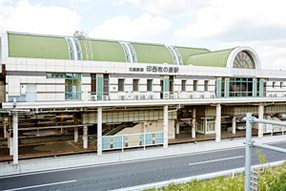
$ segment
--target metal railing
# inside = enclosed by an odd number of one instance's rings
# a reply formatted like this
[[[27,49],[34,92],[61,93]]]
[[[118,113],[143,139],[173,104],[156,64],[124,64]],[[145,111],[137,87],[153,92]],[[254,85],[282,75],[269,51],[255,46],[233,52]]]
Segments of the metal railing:
[[[140,147],[144,147],[154,145],[163,145],[163,132],[152,132],[148,133],[144,133],[130,134],[121,135],[107,136],[103,136],[102,139],[102,150],[106,150],[121,149],[128,148]]]
[[[286,149],[281,148],[268,145],[264,145],[259,143],[257,143],[254,141],[252,141],[252,124],[255,123],[260,123],[276,125],[282,126],[286,126],[286,122],[274,121],[254,118],[251,113],[247,113],[246,118],[246,133],[245,152],[245,191],[250,191],[250,188],[252,188],[250,183],[251,181],[251,148],[256,147],[262,148],[278,152],[285,153],[286,155]]]

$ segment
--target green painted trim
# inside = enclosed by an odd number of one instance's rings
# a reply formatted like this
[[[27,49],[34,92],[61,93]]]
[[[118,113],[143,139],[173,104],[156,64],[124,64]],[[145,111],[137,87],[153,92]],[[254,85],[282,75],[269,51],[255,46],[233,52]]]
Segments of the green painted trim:
[[[103,96],[103,77],[96,77],[97,87],[96,85],[97,98],[98,100],[102,100]]]

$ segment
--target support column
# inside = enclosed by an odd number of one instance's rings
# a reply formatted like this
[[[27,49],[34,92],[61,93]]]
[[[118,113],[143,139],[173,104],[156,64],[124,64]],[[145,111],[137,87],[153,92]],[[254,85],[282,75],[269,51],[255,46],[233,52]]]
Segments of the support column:
[[[178,135],[180,133],[179,120],[176,120],[176,134]]]
[[[196,138],[196,110],[195,107],[192,111],[192,138]]]
[[[232,134],[236,134],[236,116],[233,116],[232,121]]]
[[[164,120],[163,126],[164,136],[163,148],[168,148],[168,107],[166,104],[164,107],[164,116],[163,120]]]
[[[7,138],[7,132],[6,127],[7,129],[7,122],[6,124],[4,119],[3,128],[4,138]]]
[[[83,128],[83,147],[84,149],[88,148],[88,128],[86,124]]]
[[[259,108],[258,115],[259,119],[263,119],[264,110],[264,106],[261,104],[260,103],[258,110]],[[263,123],[258,123],[258,137],[261,138],[263,137]]]
[[[220,142],[221,140],[221,106],[219,103],[216,107],[216,119],[215,124],[216,138],[216,142]]]
[[[16,114],[13,114],[13,164],[18,164],[18,113],[14,113]]]
[[[102,108],[100,107],[98,107],[97,112],[97,153],[98,155],[102,155]]]
[[[13,123],[12,118],[10,115],[8,118],[8,125],[10,130],[8,134],[8,141],[9,155],[12,156],[13,156],[13,129],[12,131],[13,127]]]
[[[74,142],[77,143],[78,141],[78,127],[75,127],[74,130]]]

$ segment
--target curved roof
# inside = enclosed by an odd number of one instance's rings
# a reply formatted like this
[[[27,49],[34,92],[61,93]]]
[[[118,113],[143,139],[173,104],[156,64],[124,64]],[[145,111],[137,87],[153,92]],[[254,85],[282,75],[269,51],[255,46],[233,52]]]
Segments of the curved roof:
[[[9,57],[15,57],[32,58],[36,58],[59,59],[69,59],[69,52],[67,44],[65,38],[61,37],[49,36],[44,36],[25,34],[21,34],[9,33],[8,35],[8,39]]]
[[[173,64],[173,60],[171,55],[168,49],[163,45],[147,44],[135,43],[131,43],[133,46],[135,50],[137,57],[137,62],[140,63],[157,63],[162,64],[164,63]]]
[[[260,61],[258,56],[254,50],[248,47],[240,47],[224,50],[216,51],[212,51],[202,48],[197,48],[173,46],[173,55],[169,48],[162,44],[152,44],[132,42],[126,42],[96,39],[92,39],[88,38],[84,40],[80,37],[74,37],[56,36],[32,34],[25,33],[7,32],[8,48],[8,57],[59,59],[71,59],[100,61],[123,62],[129,62],[148,63],[161,64],[165,63],[170,64],[178,64],[176,60],[181,59],[184,65],[219,67],[232,67],[233,60],[237,53],[243,50],[250,54],[254,58],[254,62],[258,65],[258,70],[260,67]],[[130,47],[124,49],[123,44]],[[131,56],[134,56],[134,59],[127,59]],[[174,51],[176,55],[174,56]]]
[[[203,53],[195,55],[191,55],[187,60],[186,64],[189,65],[201,66],[220,67],[227,67],[227,64],[228,58],[233,49],[226,49],[228,50],[212,51],[214,52]]]
[[[201,48],[195,48],[185,47],[181,47],[175,46],[180,53],[182,57],[183,62],[186,66],[187,62],[187,59],[192,55],[200,54],[202,53],[206,53],[211,52],[207,49]]]

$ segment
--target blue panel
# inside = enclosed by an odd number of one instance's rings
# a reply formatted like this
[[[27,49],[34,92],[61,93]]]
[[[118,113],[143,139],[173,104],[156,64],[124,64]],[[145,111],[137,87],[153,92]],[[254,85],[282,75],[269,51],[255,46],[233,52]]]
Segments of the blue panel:
[[[163,144],[163,132],[159,133],[155,133],[155,144]]]
[[[153,134],[152,133],[150,134],[145,134],[145,145],[152,145],[153,143]],[[142,145],[144,145],[144,133],[142,136]]]
[[[102,137],[102,149],[110,149],[110,137]]]
[[[113,148],[122,148],[122,136],[114,136],[113,139]],[[123,147],[125,147],[125,136],[123,136]]]

